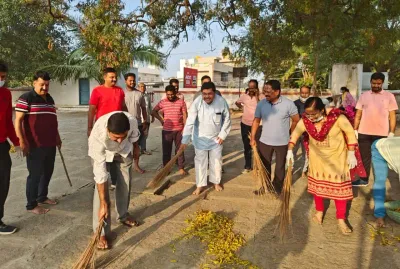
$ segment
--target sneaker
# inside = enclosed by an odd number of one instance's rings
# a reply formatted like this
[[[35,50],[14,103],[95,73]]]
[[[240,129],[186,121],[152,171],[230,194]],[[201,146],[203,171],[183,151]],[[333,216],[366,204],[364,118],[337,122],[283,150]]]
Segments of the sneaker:
[[[117,185],[112,184],[110,187],[111,190],[115,190],[116,186]]]
[[[244,169],[242,172],[242,174],[246,174],[251,172],[251,169]]]
[[[7,235],[15,233],[17,230],[17,228],[15,227],[3,224],[1,224],[0,227],[0,235]]]
[[[360,179],[358,180],[357,180],[353,182],[352,183],[353,186],[356,187],[364,187],[368,186],[369,183],[367,181]]]

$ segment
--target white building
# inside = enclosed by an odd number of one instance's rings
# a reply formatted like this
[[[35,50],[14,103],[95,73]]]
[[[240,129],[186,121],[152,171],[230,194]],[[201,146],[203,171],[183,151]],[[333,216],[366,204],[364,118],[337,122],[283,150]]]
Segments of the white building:
[[[189,68],[198,69],[198,78],[197,85],[201,85],[201,79],[204,75],[208,75],[218,88],[237,88],[239,85],[239,78],[233,78],[233,67],[240,67],[244,64],[230,60],[229,57],[204,57],[196,56],[195,58],[189,59],[180,59],[180,69],[177,73],[177,78],[181,81],[183,81],[183,71],[185,67]]]
[[[154,66],[149,66],[145,67],[139,67],[138,70],[138,79],[137,79],[139,83],[145,83],[147,87],[147,90],[152,91],[152,89],[156,89],[163,88],[163,81],[161,75],[161,70],[158,68]]]

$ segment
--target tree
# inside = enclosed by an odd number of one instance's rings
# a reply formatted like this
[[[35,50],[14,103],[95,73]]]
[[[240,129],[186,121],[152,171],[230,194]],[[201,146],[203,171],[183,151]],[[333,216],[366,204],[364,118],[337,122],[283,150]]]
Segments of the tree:
[[[31,85],[32,81],[33,73],[44,66],[49,64],[62,62],[64,57],[69,49],[69,39],[67,34],[46,16],[38,16],[41,10],[26,6],[22,0],[10,0],[6,1],[0,1],[0,56],[2,60],[8,64],[10,70],[8,84],[10,87],[26,85]]]
[[[58,79],[61,83],[69,79],[76,80],[83,78],[95,79],[100,84],[102,83],[103,77],[101,65],[98,60],[85,53],[82,48],[78,48],[70,53],[64,64],[50,65],[44,68],[50,71],[53,78]],[[138,63],[142,63],[154,65],[163,68],[165,67],[165,55],[164,55],[151,47],[145,46],[141,46],[132,51],[133,58],[130,62]],[[124,73],[128,69],[121,69],[119,73]]]

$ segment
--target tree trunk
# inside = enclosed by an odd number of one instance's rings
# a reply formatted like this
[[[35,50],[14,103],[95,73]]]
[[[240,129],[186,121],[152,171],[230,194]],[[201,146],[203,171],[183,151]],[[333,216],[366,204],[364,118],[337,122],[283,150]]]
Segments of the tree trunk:
[[[313,80],[312,91],[314,92],[314,96],[318,96],[317,91],[317,78],[319,66],[319,55],[320,39],[321,38],[317,37],[315,49],[314,54],[315,59],[314,60],[314,67]]]

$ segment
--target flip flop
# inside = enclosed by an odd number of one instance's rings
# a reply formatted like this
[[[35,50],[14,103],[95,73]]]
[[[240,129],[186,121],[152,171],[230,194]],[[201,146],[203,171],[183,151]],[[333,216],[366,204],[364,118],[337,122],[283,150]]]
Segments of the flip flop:
[[[130,228],[137,227],[140,225],[139,222],[138,222],[134,220],[129,221],[132,223],[128,223],[128,221],[120,221],[121,224]]]

